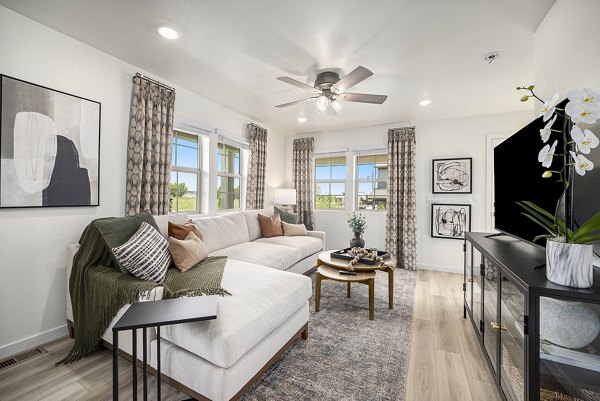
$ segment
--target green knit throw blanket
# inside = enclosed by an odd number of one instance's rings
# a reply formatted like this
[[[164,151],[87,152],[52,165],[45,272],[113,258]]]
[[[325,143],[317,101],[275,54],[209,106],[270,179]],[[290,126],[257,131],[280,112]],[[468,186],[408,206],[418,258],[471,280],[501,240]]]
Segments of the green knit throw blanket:
[[[116,265],[93,221],[85,229],[79,241],[80,247],[74,258],[69,284],[75,327],[75,339],[73,347],[66,357],[57,364],[74,362],[97,350],[102,335],[119,310],[124,306],[138,301],[141,297],[149,297],[150,291],[158,285],[152,282],[141,280],[131,275],[122,273]],[[184,273],[174,268],[169,269],[164,283],[165,291],[163,299],[187,296],[214,295],[232,295],[220,286],[227,257],[209,257]]]

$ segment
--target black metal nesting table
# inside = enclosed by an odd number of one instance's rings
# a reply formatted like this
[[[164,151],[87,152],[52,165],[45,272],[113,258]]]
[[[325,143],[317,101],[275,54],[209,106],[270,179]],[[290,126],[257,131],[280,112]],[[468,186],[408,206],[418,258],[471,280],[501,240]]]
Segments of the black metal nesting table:
[[[157,388],[157,400],[160,401],[161,389],[160,328],[162,326],[206,320],[217,319],[217,302],[218,296],[193,297],[133,303],[130,307],[112,328],[113,338],[113,400],[118,401],[118,332],[126,330],[132,330],[132,371],[133,400],[137,401],[137,329],[143,329],[143,399],[147,400],[148,391],[147,380],[147,327],[156,327],[157,343],[157,364],[156,368]]]

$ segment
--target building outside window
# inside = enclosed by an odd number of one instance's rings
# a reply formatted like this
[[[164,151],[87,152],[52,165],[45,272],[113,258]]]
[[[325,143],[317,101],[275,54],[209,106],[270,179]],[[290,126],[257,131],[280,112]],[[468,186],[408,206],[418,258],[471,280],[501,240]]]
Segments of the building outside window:
[[[318,209],[344,209],[346,188],[345,189],[346,171],[346,156],[326,157],[316,157],[315,159],[315,207]]]
[[[240,190],[242,178],[241,171],[241,148],[219,142],[217,150],[217,210],[223,210],[240,209]]]
[[[185,212],[198,213],[200,209],[200,203],[199,192],[201,176],[200,164],[200,141],[197,135],[175,130],[172,143],[171,176],[170,201],[170,211],[175,212]]]
[[[356,179],[357,209],[362,210],[386,210],[387,200],[387,179],[388,171],[386,154],[379,154],[377,155],[361,155],[356,157]]]

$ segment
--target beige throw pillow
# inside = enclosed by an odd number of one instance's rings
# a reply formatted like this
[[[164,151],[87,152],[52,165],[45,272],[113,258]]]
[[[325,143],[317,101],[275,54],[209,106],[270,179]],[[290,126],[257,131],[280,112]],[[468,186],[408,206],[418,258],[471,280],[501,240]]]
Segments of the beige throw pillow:
[[[282,221],[282,225],[284,234],[286,236],[308,236],[306,228],[303,224],[290,224]]]
[[[169,251],[176,267],[182,272],[184,272],[190,269],[208,257],[208,250],[204,243],[191,231],[182,241],[173,237],[169,237]]]

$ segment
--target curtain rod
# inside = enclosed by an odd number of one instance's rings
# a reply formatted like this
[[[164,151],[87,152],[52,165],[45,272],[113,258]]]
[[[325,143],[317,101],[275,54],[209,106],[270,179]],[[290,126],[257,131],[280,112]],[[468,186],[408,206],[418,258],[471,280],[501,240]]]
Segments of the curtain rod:
[[[388,128],[391,130],[395,130],[410,129],[414,129],[417,127],[415,126],[411,126],[407,127],[403,127],[393,128]]]
[[[174,92],[175,92],[175,88],[171,87],[168,86],[158,81],[153,79],[146,76],[141,75],[140,73],[136,73],[135,76],[153,83],[161,87],[163,87]]]

